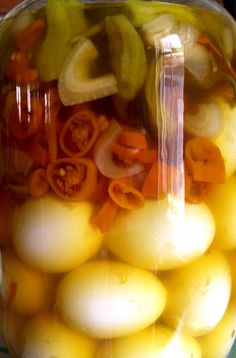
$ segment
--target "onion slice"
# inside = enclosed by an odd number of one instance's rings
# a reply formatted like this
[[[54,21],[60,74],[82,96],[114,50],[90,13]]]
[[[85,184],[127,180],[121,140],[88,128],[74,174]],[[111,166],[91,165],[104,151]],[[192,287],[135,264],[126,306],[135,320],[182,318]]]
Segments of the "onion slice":
[[[112,152],[112,148],[113,144],[116,140],[122,129],[118,122],[113,119],[110,123],[106,130],[99,136],[94,147],[94,159],[97,166],[100,172],[106,177],[115,179],[119,179],[130,176],[135,175],[141,172],[145,169],[141,163],[137,162],[130,164],[126,164],[115,160]]]

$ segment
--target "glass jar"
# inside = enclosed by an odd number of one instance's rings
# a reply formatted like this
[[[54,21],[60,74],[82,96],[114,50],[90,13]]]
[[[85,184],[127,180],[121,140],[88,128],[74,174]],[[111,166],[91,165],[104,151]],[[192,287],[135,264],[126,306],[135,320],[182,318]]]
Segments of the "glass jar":
[[[12,358],[174,358],[225,358],[233,345],[236,329],[236,272],[234,264],[236,256],[236,176],[236,83],[235,60],[236,29],[234,19],[218,4],[210,0],[148,1],[141,0],[113,1],[48,0],[44,1],[25,1],[9,13],[0,24],[0,123],[1,137],[0,178],[1,182],[0,239],[2,258],[1,307],[2,333]]]

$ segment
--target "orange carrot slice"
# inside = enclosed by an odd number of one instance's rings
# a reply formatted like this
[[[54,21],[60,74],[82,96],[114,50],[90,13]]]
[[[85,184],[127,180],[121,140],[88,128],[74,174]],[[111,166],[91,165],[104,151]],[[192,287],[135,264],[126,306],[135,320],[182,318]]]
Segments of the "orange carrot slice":
[[[33,198],[39,198],[41,197],[49,191],[49,184],[47,180],[47,176],[46,171],[44,168],[38,168],[29,176],[28,185],[29,192]]]
[[[18,50],[29,51],[33,49],[35,45],[36,45],[42,40],[46,34],[46,24],[44,20],[42,19],[38,19],[32,23],[23,31],[17,35],[15,41],[15,45]]]
[[[85,158],[66,158],[57,160],[49,164],[47,170],[47,179],[51,187],[55,192],[56,194],[64,199],[71,200],[89,200],[93,194],[96,188],[97,182],[97,169],[95,163],[91,159]]]
[[[141,191],[145,197],[156,199],[161,199],[165,197],[169,192],[173,194],[177,192],[179,184],[179,179],[181,175],[176,168],[170,165],[159,160],[155,160],[152,165],[146,177]]]
[[[5,71],[6,76],[11,80],[15,82],[20,85],[24,85],[29,84],[33,82],[38,78],[38,74],[37,70],[31,67],[29,59],[27,54],[23,51],[14,51],[11,56],[8,64]]]
[[[109,197],[108,197],[101,206],[100,208],[92,219],[92,224],[98,227],[101,232],[103,233],[107,231],[109,229],[113,222],[117,213],[118,207],[116,203]]]
[[[123,128],[117,139],[117,143],[121,144],[120,145],[132,148],[141,149],[147,149],[148,147],[147,139],[146,135],[143,131],[129,128]]]
[[[33,160],[35,165],[41,167],[46,167],[48,164],[49,160],[48,151],[45,147],[41,142],[40,138],[41,136],[41,132],[37,132],[29,142],[29,146],[28,148],[29,154]]]
[[[144,204],[145,200],[143,194],[126,181],[122,180],[111,180],[111,181],[108,187],[108,192],[112,200],[120,207],[129,210],[133,210],[142,208]]]
[[[15,102],[10,112],[9,117],[9,124],[12,134],[18,139],[24,139],[34,134],[41,129],[42,125],[43,113],[43,107],[41,103],[38,99],[33,97],[29,100],[31,101],[23,100],[19,103]]]
[[[48,145],[48,150],[49,162],[54,162],[57,158],[57,136],[56,138],[57,130],[57,116],[61,106],[61,104],[57,91],[58,90],[54,87],[55,88],[50,88],[44,93],[44,97],[45,119],[45,128]]]
[[[223,183],[225,180],[225,167],[224,160],[218,147],[206,138],[200,137],[194,137],[187,142],[185,148],[185,160],[189,170],[190,174],[193,178],[194,181],[204,182],[208,183],[217,184]]]
[[[128,164],[130,164],[135,161],[139,161],[144,164],[148,164],[153,162],[157,156],[157,151],[154,149],[140,149],[132,148],[121,145],[117,143],[114,143],[112,147],[112,152],[122,161]]]

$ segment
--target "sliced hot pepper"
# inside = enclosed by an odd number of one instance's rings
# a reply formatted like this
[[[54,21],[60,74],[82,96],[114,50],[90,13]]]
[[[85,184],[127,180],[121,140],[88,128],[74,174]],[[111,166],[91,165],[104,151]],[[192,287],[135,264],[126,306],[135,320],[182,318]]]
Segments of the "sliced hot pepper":
[[[139,191],[129,182],[128,182],[124,180],[112,180],[109,185],[108,190],[108,192],[112,200],[120,207],[129,210],[139,209],[143,207],[145,200],[143,194]]]
[[[92,160],[87,158],[63,158],[49,164],[47,170],[47,179],[51,187],[57,195],[64,199],[71,200],[89,200],[93,194],[96,188],[97,182],[97,170],[96,166]]]
[[[209,194],[212,186],[210,183],[200,182],[194,181],[191,175],[185,173],[185,199],[190,202],[196,204],[203,202]]]
[[[18,139],[24,139],[34,134],[41,129],[43,116],[43,107],[39,99],[33,97],[29,101],[23,100],[19,103],[15,102],[10,112],[10,128],[14,136]]]
[[[194,181],[204,182],[208,183],[217,184],[223,183],[225,180],[225,167],[224,160],[218,147],[206,138],[200,137],[194,137],[187,142],[185,148],[185,160],[191,176],[192,176]]]
[[[60,138],[60,144],[62,149],[68,156],[73,157],[80,157],[87,153],[91,148],[95,142],[98,135],[100,131],[100,124],[99,119],[93,111],[89,109],[82,109],[69,118],[65,124],[62,130]]]

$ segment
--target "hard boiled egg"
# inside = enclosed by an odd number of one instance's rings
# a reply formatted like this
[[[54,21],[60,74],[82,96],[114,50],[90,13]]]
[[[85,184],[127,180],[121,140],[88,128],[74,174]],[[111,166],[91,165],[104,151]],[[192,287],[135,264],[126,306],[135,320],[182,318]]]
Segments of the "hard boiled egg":
[[[214,245],[219,248],[226,250],[230,250],[236,248],[236,176],[232,176],[223,184],[214,186],[207,200],[209,206],[214,216],[216,224],[216,233],[214,241]]]
[[[222,318],[227,308],[229,302],[231,291],[231,278],[229,265],[224,255],[219,251],[213,250],[186,266],[169,272],[163,277],[163,281],[167,290],[168,297],[166,307],[163,316],[164,321],[173,327],[184,331],[193,336],[199,336],[207,333],[213,329],[219,322]]]
[[[32,267],[44,272],[58,273],[70,270],[89,259],[97,252],[101,245],[101,235],[97,229],[91,225],[90,220],[93,211],[93,207],[90,203],[82,202],[70,202],[62,200],[52,196],[39,199],[30,199],[26,200],[16,213],[13,225],[13,240],[15,248],[22,260]]]
[[[189,336],[173,330],[164,325],[155,325],[149,327],[142,331],[132,335],[115,339],[111,341],[104,342],[99,348],[95,358],[144,358],[201,358],[201,352],[200,347],[195,338]]]
[[[217,358],[223,358],[227,356],[233,344],[235,339],[236,327],[236,304],[235,300],[232,300],[229,305],[222,319],[212,331],[207,334],[203,336],[198,338],[201,347],[202,353],[202,357]]]
[[[10,307],[13,311],[24,314],[34,314],[46,308],[49,308],[53,303],[55,296],[56,283],[57,281],[55,277],[51,275],[42,273],[35,270],[28,266],[18,258],[14,251],[10,249],[6,249],[2,251],[3,259],[3,281],[1,287],[1,294],[4,304]]]
[[[108,247],[117,256],[130,263],[143,268],[164,270],[178,267],[192,261],[205,253],[213,239],[215,231],[215,225],[213,216],[207,206],[203,203],[198,205],[186,203],[184,207],[177,210],[168,199],[157,201],[147,199],[143,209],[127,212],[122,211],[118,214],[116,219],[110,230],[105,234],[105,240]]]
[[[87,334],[99,338],[110,338],[128,335],[143,329],[155,321],[161,314],[164,308],[166,300],[166,291],[161,282],[150,272],[123,263],[112,261],[94,261],[83,265],[65,275],[58,287],[57,306],[62,316],[68,324],[77,329],[83,330]]]
[[[21,358],[52,358],[56,357],[67,358],[93,358],[95,352],[96,344],[95,340],[85,336],[81,333],[75,332],[64,324],[56,314],[48,313],[44,313],[33,318],[27,323],[23,331],[22,342],[22,347]]]

